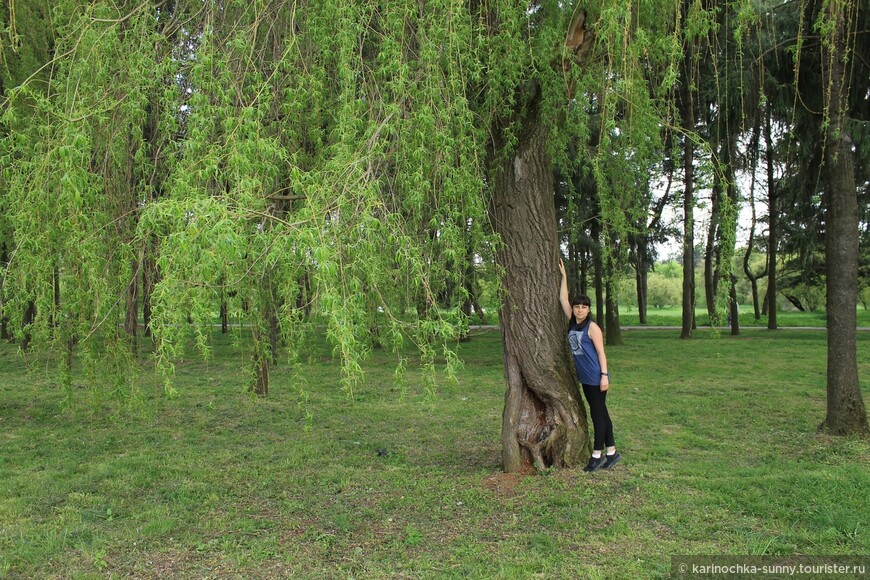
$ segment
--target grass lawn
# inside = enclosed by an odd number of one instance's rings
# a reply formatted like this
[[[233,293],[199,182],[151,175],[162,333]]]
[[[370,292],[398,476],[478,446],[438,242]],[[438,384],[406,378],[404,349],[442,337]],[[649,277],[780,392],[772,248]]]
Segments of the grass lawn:
[[[586,474],[579,468],[526,478],[500,473],[500,422],[504,396],[499,333],[482,331],[460,349],[466,365],[455,384],[443,380],[433,400],[412,369],[397,385],[392,354],[376,352],[352,403],[339,387],[340,372],[323,343],[312,346],[296,380],[285,366],[274,369],[270,397],[260,401],[246,394],[245,359],[218,334],[210,363],[192,360],[177,365],[177,398],[165,398],[160,381],[147,368],[135,379],[142,395],[128,407],[77,378],[71,393],[60,387],[57,374],[40,364],[27,371],[15,345],[0,344],[0,577],[79,578],[117,577],[494,578],[644,578],[669,576],[671,555],[870,555],[870,438],[833,438],[816,431],[825,413],[825,332],[748,329],[739,337],[699,330],[694,341],[680,341],[673,330],[625,330],[626,346],[607,350],[613,382],[609,403],[623,462],[609,471]],[[870,333],[859,333],[859,369],[867,402],[870,371]]]

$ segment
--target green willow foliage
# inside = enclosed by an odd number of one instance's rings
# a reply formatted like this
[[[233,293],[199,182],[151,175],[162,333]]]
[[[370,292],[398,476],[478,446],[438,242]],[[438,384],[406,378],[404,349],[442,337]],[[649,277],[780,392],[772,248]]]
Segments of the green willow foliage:
[[[464,326],[462,279],[474,255],[489,255],[497,243],[486,222],[491,166],[520,140],[534,85],[540,93],[539,118],[550,130],[550,158],[562,169],[591,167],[608,240],[624,239],[649,206],[649,171],[662,160],[662,129],[674,119],[673,94],[685,39],[709,33],[714,12],[692,2],[687,24],[680,21],[680,5],[659,0],[634,3],[612,0],[581,7],[553,0],[529,3],[506,0],[183,0],[152,2],[58,1],[51,16],[55,45],[48,90],[25,84],[11,90],[3,108],[0,187],[9,253],[3,285],[3,311],[15,333],[31,332],[36,345],[82,352],[93,364],[110,359],[118,369],[130,363],[123,326],[130,283],[153,263],[157,276],[150,299],[158,359],[167,376],[192,339],[207,354],[210,329],[222,302],[235,320],[254,329],[255,361],[268,357],[270,321],[276,321],[293,359],[304,339],[306,303],[326,326],[350,391],[361,377],[360,362],[377,341],[396,350],[412,340],[430,371],[439,353],[453,369],[458,363],[449,346]],[[569,24],[580,9],[586,9],[591,48],[576,63],[564,44]],[[624,262],[627,244],[605,244],[613,272]],[[455,308],[444,312],[438,300],[452,288]],[[22,329],[31,306],[36,317]],[[408,322],[409,307],[419,314]]]
[[[33,301],[37,316],[28,329],[37,344],[65,346],[75,342],[96,361],[123,341],[124,293],[148,253],[154,252],[159,278],[151,295],[153,330],[166,371],[192,336],[204,350],[218,304],[226,300],[233,318],[262,330],[272,308],[292,351],[299,344],[300,298],[312,301],[340,355],[348,388],[359,378],[359,362],[371,346],[371,329],[380,310],[380,340],[396,349],[409,339],[417,342],[430,366],[435,360],[434,344],[455,339],[462,312],[439,313],[436,299],[449,283],[458,287],[469,248],[488,244],[480,132],[466,94],[481,67],[465,50],[475,36],[465,8],[452,2],[433,3],[423,11],[417,3],[176,2],[171,6],[113,7],[109,2],[64,5],[56,10],[58,55],[48,96],[19,89],[4,112],[3,125],[14,129],[4,141],[4,207],[15,243],[4,283],[4,312],[15,327]],[[17,123],[25,97],[38,101],[25,123]],[[422,304],[422,318],[404,323],[405,307]],[[311,287],[303,297],[303,280]]]
[[[143,82],[149,78],[129,75],[127,71],[149,67],[150,50],[144,18],[137,20],[127,32],[116,26],[95,27],[89,23],[100,11],[65,19],[61,5],[54,14],[68,24],[59,28],[54,51],[71,56],[56,60],[48,89],[26,84],[8,92],[13,103],[24,102],[26,107],[7,107],[2,121],[8,132],[2,148],[4,193],[3,214],[12,237],[4,240],[9,260],[3,281],[4,312],[13,326],[25,319],[25,312],[34,306],[38,314],[27,330],[37,344],[60,345],[68,349],[75,340],[86,343],[95,360],[104,360],[119,332],[113,315],[130,275],[133,229],[130,217],[136,202],[130,197],[137,185],[137,172],[129,160],[135,156],[135,140],[146,103]]]

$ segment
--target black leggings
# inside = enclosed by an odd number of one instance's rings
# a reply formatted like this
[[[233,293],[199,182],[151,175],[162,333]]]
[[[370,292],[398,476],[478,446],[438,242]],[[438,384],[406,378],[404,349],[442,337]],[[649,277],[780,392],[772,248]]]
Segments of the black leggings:
[[[582,384],[583,391],[589,405],[591,417],[594,429],[594,450],[602,450],[606,447],[615,447],[613,431],[613,426],[606,405],[606,397],[607,391],[602,392],[599,385],[594,385]]]

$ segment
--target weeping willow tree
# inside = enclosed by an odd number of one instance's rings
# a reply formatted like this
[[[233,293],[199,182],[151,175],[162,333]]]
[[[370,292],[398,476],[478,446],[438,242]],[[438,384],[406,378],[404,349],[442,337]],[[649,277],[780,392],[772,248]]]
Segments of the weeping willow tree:
[[[115,347],[136,335],[140,289],[145,291],[161,369],[171,381],[172,364],[192,341],[206,353],[213,314],[224,303],[231,316],[253,329],[252,386],[265,394],[275,329],[290,346],[298,346],[304,302],[313,301],[341,360],[347,391],[361,378],[359,363],[372,345],[370,330],[380,323],[379,340],[399,349],[408,339],[419,344],[426,365],[433,368],[437,343],[449,342],[463,322],[460,312],[438,312],[435,296],[462,268],[446,268],[445,263],[463,264],[469,235],[481,246],[490,242],[481,230],[486,218],[478,132],[465,94],[478,67],[456,44],[471,37],[470,20],[457,32],[449,3],[425,13],[408,4],[382,7],[373,3],[195,2],[68,3],[55,5],[58,43],[49,92],[40,95],[26,83],[11,91],[4,112],[4,210],[14,241],[4,283],[5,310],[18,334],[32,334],[39,345],[70,350],[75,346],[94,364],[130,365],[129,350]],[[404,306],[422,303],[422,317],[405,323]]]
[[[46,91],[25,83],[9,89],[3,105],[0,188],[10,250],[3,282],[4,310],[16,335],[30,334],[37,347],[64,351],[67,369],[75,352],[94,369],[113,367],[119,388],[134,358],[140,306],[156,344],[155,353],[170,390],[174,362],[194,343],[207,356],[212,323],[219,311],[236,320],[251,354],[251,389],[264,395],[280,344],[293,362],[313,322],[322,323],[340,361],[347,394],[362,380],[361,363],[376,343],[394,350],[401,370],[409,342],[417,346],[431,382],[437,357],[456,367],[453,345],[466,325],[468,288],[463,277],[477,256],[494,253],[503,274],[502,326],[506,382],[502,438],[505,470],[578,465],[589,453],[586,419],[564,338],[565,321],[557,300],[559,243],[555,220],[553,169],[590,168],[599,207],[605,271],[614,274],[627,262],[629,236],[649,202],[645,176],[661,156],[662,119],[677,118],[674,108],[681,75],[682,49],[714,21],[714,10],[692,4],[606,2],[586,7],[558,2],[397,1],[183,0],[123,2],[63,0],[53,7],[56,44]],[[698,142],[693,126],[682,127],[685,144]]]

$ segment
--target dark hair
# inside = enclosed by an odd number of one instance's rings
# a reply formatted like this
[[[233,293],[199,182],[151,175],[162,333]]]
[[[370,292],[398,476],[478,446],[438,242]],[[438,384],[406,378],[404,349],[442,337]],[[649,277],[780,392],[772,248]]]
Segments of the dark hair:
[[[594,321],[591,309],[591,301],[588,295],[580,294],[573,297],[570,303],[572,307],[579,305],[584,305],[590,307],[590,312],[584,320],[579,326],[580,331],[581,330],[586,327],[590,322]],[[576,318],[572,312],[568,327],[571,328],[578,324]]]
[[[585,305],[591,307],[591,300],[587,295],[581,294],[574,297],[571,301],[571,306],[581,305]]]

